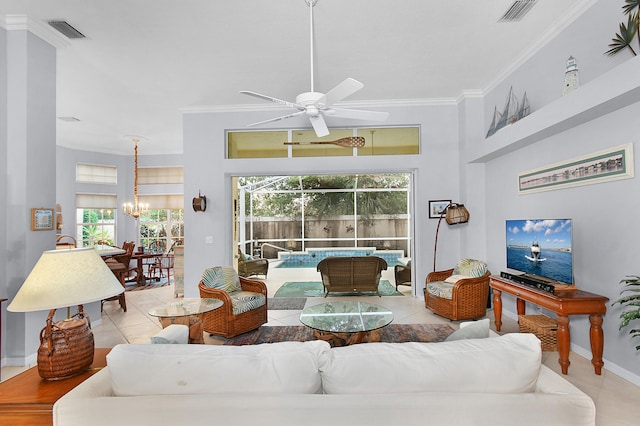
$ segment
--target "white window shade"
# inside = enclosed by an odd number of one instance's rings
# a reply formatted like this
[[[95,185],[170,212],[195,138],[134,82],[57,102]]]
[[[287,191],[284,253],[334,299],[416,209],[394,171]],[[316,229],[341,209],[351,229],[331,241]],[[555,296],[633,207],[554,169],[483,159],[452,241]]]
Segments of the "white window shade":
[[[92,208],[117,209],[117,199],[116,195],[112,194],[76,194],[76,208]]]
[[[80,183],[90,183],[113,184],[117,184],[117,167],[111,166],[89,164],[77,163],[76,166],[76,181]]]
[[[149,209],[184,209],[184,194],[158,194],[156,195],[141,195],[139,198],[140,203],[148,204]]]
[[[160,168],[147,167],[147,168],[138,168],[138,185],[157,184],[180,184],[184,183],[183,171],[183,167],[158,167]]]

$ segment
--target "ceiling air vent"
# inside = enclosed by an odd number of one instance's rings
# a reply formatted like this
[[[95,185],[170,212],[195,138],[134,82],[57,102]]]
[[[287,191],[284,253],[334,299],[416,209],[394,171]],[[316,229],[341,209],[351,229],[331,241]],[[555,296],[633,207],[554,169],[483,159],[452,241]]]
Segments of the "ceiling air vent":
[[[537,0],[516,0],[509,8],[499,20],[498,22],[516,22],[521,20],[537,2]]]
[[[68,38],[71,39],[81,39],[86,37],[75,28],[65,21],[59,20],[52,20],[47,23]]]

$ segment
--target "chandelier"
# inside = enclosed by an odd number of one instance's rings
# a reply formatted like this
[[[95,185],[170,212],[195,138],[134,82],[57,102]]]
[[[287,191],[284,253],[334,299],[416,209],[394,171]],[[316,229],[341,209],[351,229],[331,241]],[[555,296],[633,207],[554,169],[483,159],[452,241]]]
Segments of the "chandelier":
[[[143,215],[148,213],[148,205],[143,203],[139,203],[138,188],[138,143],[141,139],[137,137],[133,137],[134,147],[134,198],[133,202],[125,203],[123,205],[123,210],[124,214],[132,217],[136,219]]]

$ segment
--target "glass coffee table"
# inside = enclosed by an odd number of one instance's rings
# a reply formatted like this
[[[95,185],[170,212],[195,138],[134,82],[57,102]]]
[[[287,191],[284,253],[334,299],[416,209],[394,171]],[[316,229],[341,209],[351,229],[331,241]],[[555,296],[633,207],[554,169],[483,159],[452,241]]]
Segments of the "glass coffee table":
[[[300,321],[306,326],[312,328],[316,339],[328,341],[332,346],[342,346],[365,342],[379,342],[381,329],[393,321],[393,314],[388,308],[370,303],[354,301],[336,301],[310,306],[303,309],[300,315]]]
[[[217,299],[177,298],[161,306],[154,308],[149,311],[149,315],[157,317],[164,328],[171,324],[183,324],[189,326],[189,343],[204,344],[202,317],[204,313],[212,311],[222,306],[223,302]]]

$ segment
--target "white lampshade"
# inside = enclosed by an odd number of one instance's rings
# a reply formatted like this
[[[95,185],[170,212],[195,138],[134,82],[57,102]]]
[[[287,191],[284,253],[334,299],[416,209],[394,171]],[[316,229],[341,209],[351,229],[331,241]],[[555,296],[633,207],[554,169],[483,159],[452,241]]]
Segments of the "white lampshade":
[[[26,312],[55,309],[83,304],[109,298],[123,292],[124,288],[94,248],[78,248],[80,249],[44,251],[40,258],[7,309],[13,312]]]

